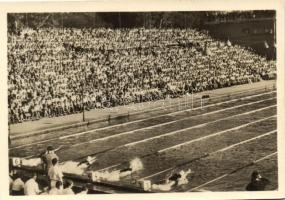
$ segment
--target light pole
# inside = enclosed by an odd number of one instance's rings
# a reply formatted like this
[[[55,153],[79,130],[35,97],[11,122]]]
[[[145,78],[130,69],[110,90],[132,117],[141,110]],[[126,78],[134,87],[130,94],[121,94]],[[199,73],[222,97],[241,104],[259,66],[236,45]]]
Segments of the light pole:
[[[85,121],[85,114],[84,99],[84,84],[82,80],[81,84],[82,90],[81,88],[82,95],[81,93],[82,107],[82,119],[84,123]]]
[[[81,97],[82,103],[82,119],[84,123],[85,121],[85,112],[84,97],[85,92],[86,78],[86,67],[87,61],[87,57],[85,54],[84,58],[85,62],[84,64],[85,64],[83,68],[84,77],[81,82],[81,94],[82,92],[81,96],[82,98]]]

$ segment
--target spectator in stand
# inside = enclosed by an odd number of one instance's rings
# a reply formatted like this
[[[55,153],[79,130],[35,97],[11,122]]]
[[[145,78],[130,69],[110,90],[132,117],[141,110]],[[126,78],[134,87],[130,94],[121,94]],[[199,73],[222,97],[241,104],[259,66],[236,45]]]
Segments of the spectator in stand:
[[[31,178],[25,183],[24,188],[24,194],[29,196],[30,195],[36,195],[40,194],[41,191],[39,190],[39,186],[37,182],[36,183],[37,175],[38,174],[33,174]]]

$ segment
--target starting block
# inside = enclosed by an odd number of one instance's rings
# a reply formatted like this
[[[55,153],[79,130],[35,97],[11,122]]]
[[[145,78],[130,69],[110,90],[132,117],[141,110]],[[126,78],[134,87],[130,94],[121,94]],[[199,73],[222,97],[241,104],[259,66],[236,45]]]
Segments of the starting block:
[[[13,157],[12,160],[12,166],[16,167],[20,167],[22,164],[21,158],[15,157]]]
[[[140,187],[143,188],[144,191],[150,191],[151,189],[151,181],[149,180],[141,180],[138,182]]]

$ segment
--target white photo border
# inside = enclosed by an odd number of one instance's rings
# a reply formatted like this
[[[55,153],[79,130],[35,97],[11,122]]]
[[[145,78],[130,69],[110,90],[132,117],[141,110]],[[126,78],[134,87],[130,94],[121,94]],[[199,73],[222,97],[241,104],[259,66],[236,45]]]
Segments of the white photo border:
[[[0,131],[1,135],[0,144],[0,157],[2,161],[0,168],[0,199],[6,200],[13,199],[79,199],[114,199],[118,200],[133,199],[139,200],[146,199],[162,199],[173,200],[190,198],[193,199],[264,199],[285,198],[285,130],[284,126],[285,118],[285,99],[284,40],[284,1],[280,0],[250,0],[246,1],[242,0],[158,0],[154,1],[146,0],[129,0],[125,1],[121,0],[100,0],[96,1],[37,2],[0,3],[0,84],[1,88],[0,99]],[[276,10],[277,49],[277,111],[278,119],[277,123],[278,137],[278,191],[250,192],[211,192],[189,193],[129,194],[96,195],[68,196],[27,196],[17,197],[9,196],[8,171],[8,112],[7,87],[7,13],[44,12],[95,12],[138,11],[221,11],[224,10]]]

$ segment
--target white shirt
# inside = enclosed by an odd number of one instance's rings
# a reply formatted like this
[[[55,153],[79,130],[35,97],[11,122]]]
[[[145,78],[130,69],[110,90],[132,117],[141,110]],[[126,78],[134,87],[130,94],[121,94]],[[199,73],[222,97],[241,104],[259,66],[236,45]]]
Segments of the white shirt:
[[[15,191],[21,191],[24,187],[24,182],[20,179],[22,178],[18,178],[13,182],[12,186],[12,190]]]
[[[49,195],[61,195],[62,194],[62,190],[61,189],[53,188],[49,191]]]
[[[54,165],[56,166],[53,166],[49,169],[48,174],[51,180],[56,181],[61,181],[63,176],[61,169],[57,166],[59,165]]]
[[[27,195],[35,195],[39,194],[40,190],[39,191],[38,183],[32,178],[30,179],[25,183],[24,188],[24,194]]]
[[[49,170],[52,166],[52,159],[57,158],[58,160],[58,156],[52,151],[53,152],[45,152],[47,153],[43,156],[46,158],[47,165],[47,169],[49,172]]]
[[[62,194],[67,195],[69,195],[74,194],[73,190],[70,188],[65,188],[64,190],[63,188]]]

